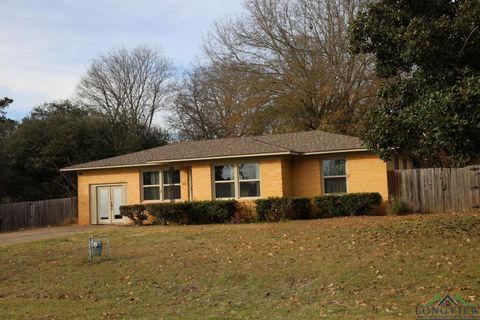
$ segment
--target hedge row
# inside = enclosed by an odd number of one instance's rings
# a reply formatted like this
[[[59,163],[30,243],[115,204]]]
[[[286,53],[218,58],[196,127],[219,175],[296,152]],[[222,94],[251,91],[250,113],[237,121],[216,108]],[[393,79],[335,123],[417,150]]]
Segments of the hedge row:
[[[301,219],[324,218],[350,215],[354,216],[371,214],[374,207],[381,204],[382,198],[379,193],[352,193],[341,195],[326,195],[313,198],[304,198],[274,197],[255,200],[256,220],[261,221],[275,221]],[[137,224],[141,224],[147,219],[149,214],[155,217],[157,221],[166,224],[170,223],[187,224],[204,224],[233,222],[235,215],[240,207],[238,202],[234,200],[216,200],[212,201],[200,201],[173,203],[158,203],[154,204],[121,206],[120,211],[122,215],[128,217]],[[318,210],[313,210],[312,202]]]
[[[264,199],[259,199],[255,201],[256,206],[255,207],[258,221],[265,221],[274,222],[282,220],[307,219],[311,218],[310,214],[311,210],[311,198],[300,198],[278,197],[271,197]]]
[[[316,197],[314,199],[314,203],[319,209],[319,218],[323,218],[343,216],[352,216],[367,215],[372,213],[374,207],[380,205],[382,202],[382,198],[379,193],[373,192],[375,193],[353,193],[341,195],[328,195]]]
[[[142,205],[136,205],[120,206],[120,214],[129,218],[137,224],[141,224],[147,219],[149,214],[156,218],[156,220],[164,224],[172,223],[185,224],[199,224],[222,223],[231,221],[237,209],[237,202],[233,200],[216,200],[212,201],[200,201],[173,203],[161,203]]]

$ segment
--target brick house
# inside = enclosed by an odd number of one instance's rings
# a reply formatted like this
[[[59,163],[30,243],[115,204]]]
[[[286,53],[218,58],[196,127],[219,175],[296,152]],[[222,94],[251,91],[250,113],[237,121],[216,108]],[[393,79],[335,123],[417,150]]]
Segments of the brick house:
[[[79,224],[123,223],[127,221],[120,216],[119,205],[155,202],[224,199],[235,199],[248,202],[258,198],[277,196],[310,197],[331,193],[366,192],[379,192],[384,199],[388,199],[387,171],[397,166],[412,168],[412,162],[406,158],[397,158],[392,162],[384,162],[373,153],[368,151],[361,140],[355,137],[328,133],[319,131],[293,133],[248,137],[182,142],[124,155],[67,167],[61,171],[76,171],[78,178],[78,196]]]

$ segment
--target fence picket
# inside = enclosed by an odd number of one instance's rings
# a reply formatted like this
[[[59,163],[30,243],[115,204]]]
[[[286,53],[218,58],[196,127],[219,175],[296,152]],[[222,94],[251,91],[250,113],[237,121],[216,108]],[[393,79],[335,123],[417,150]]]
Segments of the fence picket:
[[[27,202],[0,204],[0,232],[5,231],[14,231],[22,228],[26,228],[50,225],[58,225],[73,224],[77,222],[78,211],[77,206],[77,197],[56,199],[31,202]]]
[[[388,177],[388,181],[389,199],[395,198],[399,198],[406,202],[414,211],[423,212],[440,212],[463,211],[472,210],[473,207],[480,206],[480,165],[461,168],[430,168],[418,169],[396,170],[389,172]]]

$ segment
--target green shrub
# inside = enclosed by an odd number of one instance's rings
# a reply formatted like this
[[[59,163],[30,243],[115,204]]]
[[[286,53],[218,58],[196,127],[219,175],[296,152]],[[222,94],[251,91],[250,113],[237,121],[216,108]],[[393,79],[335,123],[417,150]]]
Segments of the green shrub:
[[[406,203],[401,199],[397,198],[393,198],[393,199],[388,205],[386,210],[388,215],[402,215],[406,214],[410,212],[410,209]]]
[[[372,192],[370,193],[353,193],[342,195],[341,202],[347,215],[358,216],[371,214],[374,206],[379,206],[382,202],[382,198],[380,194],[376,192]]]
[[[237,210],[237,201],[233,200],[214,200],[212,201],[198,201],[190,202],[190,209],[189,218],[192,219],[192,223],[199,224],[222,223],[228,222],[232,222],[234,215]]]
[[[216,200],[212,201],[200,201],[171,203],[160,203],[150,204],[146,209],[158,220],[164,224],[172,223],[183,224],[201,224],[220,223],[231,222],[237,209],[237,202],[233,200]]]
[[[256,206],[257,220],[262,221],[276,222],[277,221],[291,219],[306,219],[310,218],[311,200],[312,199],[306,198],[273,197],[265,199],[259,199],[255,201]]]
[[[189,203],[182,202],[180,203],[157,203],[148,205],[147,209],[160,223],[165,224],[171,223],[184,224],[188,223],[188,216],[190,208]]]
[[[343,216],[350,215],[355,216],[371,214],[373,207],[381,204],[382,198],[380,194],[375,192],[370,193],[350,193],[342,195],[328,195],[316,197],[314,198],[314,202],[319,209],[319,217],[322,218]]]
[[[310,198],[293,198],[292,201],[292,212],[293,214],[292,219],[309,219],[313,218],[311,215],[312,203],[312,199]]]
[[[314,198],[314,204],[318,207],[319,211],[318,218],[326,218],[344,216],[345,214],[345,210],[341,202],[341,195],[325,195],[323,196],[319,196]]]
[[[145,206],[140,204],[138,205],[132,205],[120,206],[120,214],[125,217],[127,217],[131,220],[137,225],[142,225],[144,220],[148,220],[148,214],[147,214]]]

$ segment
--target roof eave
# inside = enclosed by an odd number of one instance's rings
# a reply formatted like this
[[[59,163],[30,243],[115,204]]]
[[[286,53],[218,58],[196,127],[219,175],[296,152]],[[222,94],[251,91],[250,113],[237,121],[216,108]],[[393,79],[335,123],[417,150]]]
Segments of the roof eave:
[[[344,149],[328,151],[309,152],[302,153],[302,155],[313,155],[330,154],[338,153],[357,152],[361,152],[370,151],[366,148],[360,148],[358,149]]]
[[[242,158],[259,157],[266,156],[289,155],[298,155],[301,153],[289,151],[284,152],[265,153],[255,154],[246,154],[226,156],[205,157],[195,158],[174,159],[168,160],[157,160],[149,161],[142,163],[127,165],[98,166],[93,167],[65,168],[60,169],[61,172],[68,172],[79,171],[92,170],[107,169],[122,168],[137,167],[148,166],[152,166],[171,163],[186,162],[195,161],[216,160],[223,159]]]

